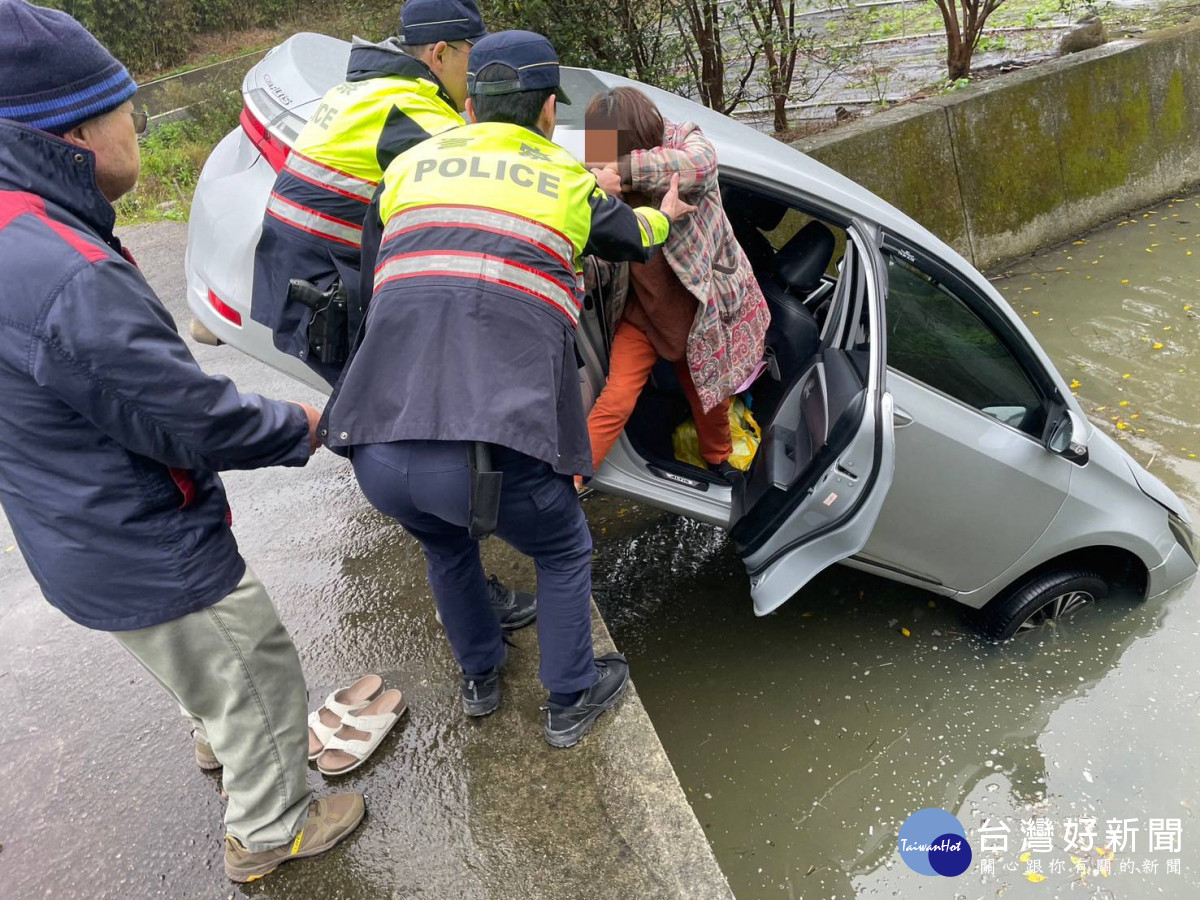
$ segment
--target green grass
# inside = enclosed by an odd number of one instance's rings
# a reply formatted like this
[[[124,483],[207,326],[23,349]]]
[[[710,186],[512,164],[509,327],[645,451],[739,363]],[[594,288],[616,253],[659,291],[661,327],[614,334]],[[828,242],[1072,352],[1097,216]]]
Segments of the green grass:
[[[242,100],[239,90],[223,90],[195,98],[191,117],[156,127],[141,141],[141,172],[137,188],[116,203],[118,224],[125,225],[159,221],[187,221],[193,193],[205,160],[224,135],[237,126]]]

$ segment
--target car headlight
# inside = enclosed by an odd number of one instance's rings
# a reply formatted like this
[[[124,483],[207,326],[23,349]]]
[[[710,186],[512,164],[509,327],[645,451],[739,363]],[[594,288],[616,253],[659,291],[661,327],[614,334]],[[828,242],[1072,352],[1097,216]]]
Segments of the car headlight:
[[[1175,537],[1194,563],[1200,565],[1200,543],[1191,525],[1181,517],[1169,511],[1168,518],[1170,528]]]

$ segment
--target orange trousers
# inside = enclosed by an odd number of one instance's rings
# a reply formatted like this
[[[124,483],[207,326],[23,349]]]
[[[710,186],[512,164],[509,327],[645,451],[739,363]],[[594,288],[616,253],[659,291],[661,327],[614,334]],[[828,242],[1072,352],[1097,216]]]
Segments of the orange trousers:
[[[588,427],[594,466],[598,468],[621,434],[659,357],[649,338],[642,330],[622,320],[614,337],[607,382],[588,417]],[[726,460],[732,451],[729,417],[730,399],[724,400],[707,414],[703,413],[686,361],[674,362],[675,370],[690,406],[696,423],[701,455],[707,462],[715,465]]]

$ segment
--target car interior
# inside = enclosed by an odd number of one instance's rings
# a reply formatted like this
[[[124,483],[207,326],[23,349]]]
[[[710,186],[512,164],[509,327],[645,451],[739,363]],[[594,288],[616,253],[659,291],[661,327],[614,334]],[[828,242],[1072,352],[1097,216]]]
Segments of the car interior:
[[[865,277],[843,228],[756,189],[722,182],[722,201],[735,233],[749,259],[769,307],[772,321],[766,336],[766,369],[741,396],[762,429],[762,443],[733,502],[748,510],[770,494],[784,495],[804,486],[829,465],[821,462],[840,450],[837,442],[850,439],[861,417],[867,373],[869,340]],[[720,475],[676,459],[672,442],[673,430],[692,415],[671,364],[659,361],[626,427],[626,435],[638,454],[650,465],[690,482],[680,490],[707,490],[707,485],[725,482]],[[831,310],[847,305],[848,315],[831,316]]]

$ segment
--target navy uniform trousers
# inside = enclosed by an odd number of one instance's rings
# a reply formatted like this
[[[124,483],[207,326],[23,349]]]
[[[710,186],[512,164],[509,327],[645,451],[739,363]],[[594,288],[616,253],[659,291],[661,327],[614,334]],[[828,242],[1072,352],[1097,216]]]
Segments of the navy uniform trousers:
[[[355,472],[364,494],[377,509],[399,521],[419,541],[427,559],[428,577],[441,619],[457,661],[467,675],[481,675],[502,663],[506,654],[499,621],[491,607],[478,542],[467,534],[470,480],[467,443],[443,441],[400,441],[356,446],[351,454]],[[493,445],[492,465],[504,473],[496,535],[536,563],[541,682],[552,693],[571,693],[587,689],[597,680],[591,637],[591,537],[571,476],[556,474],[548,464],[507,448]]]

